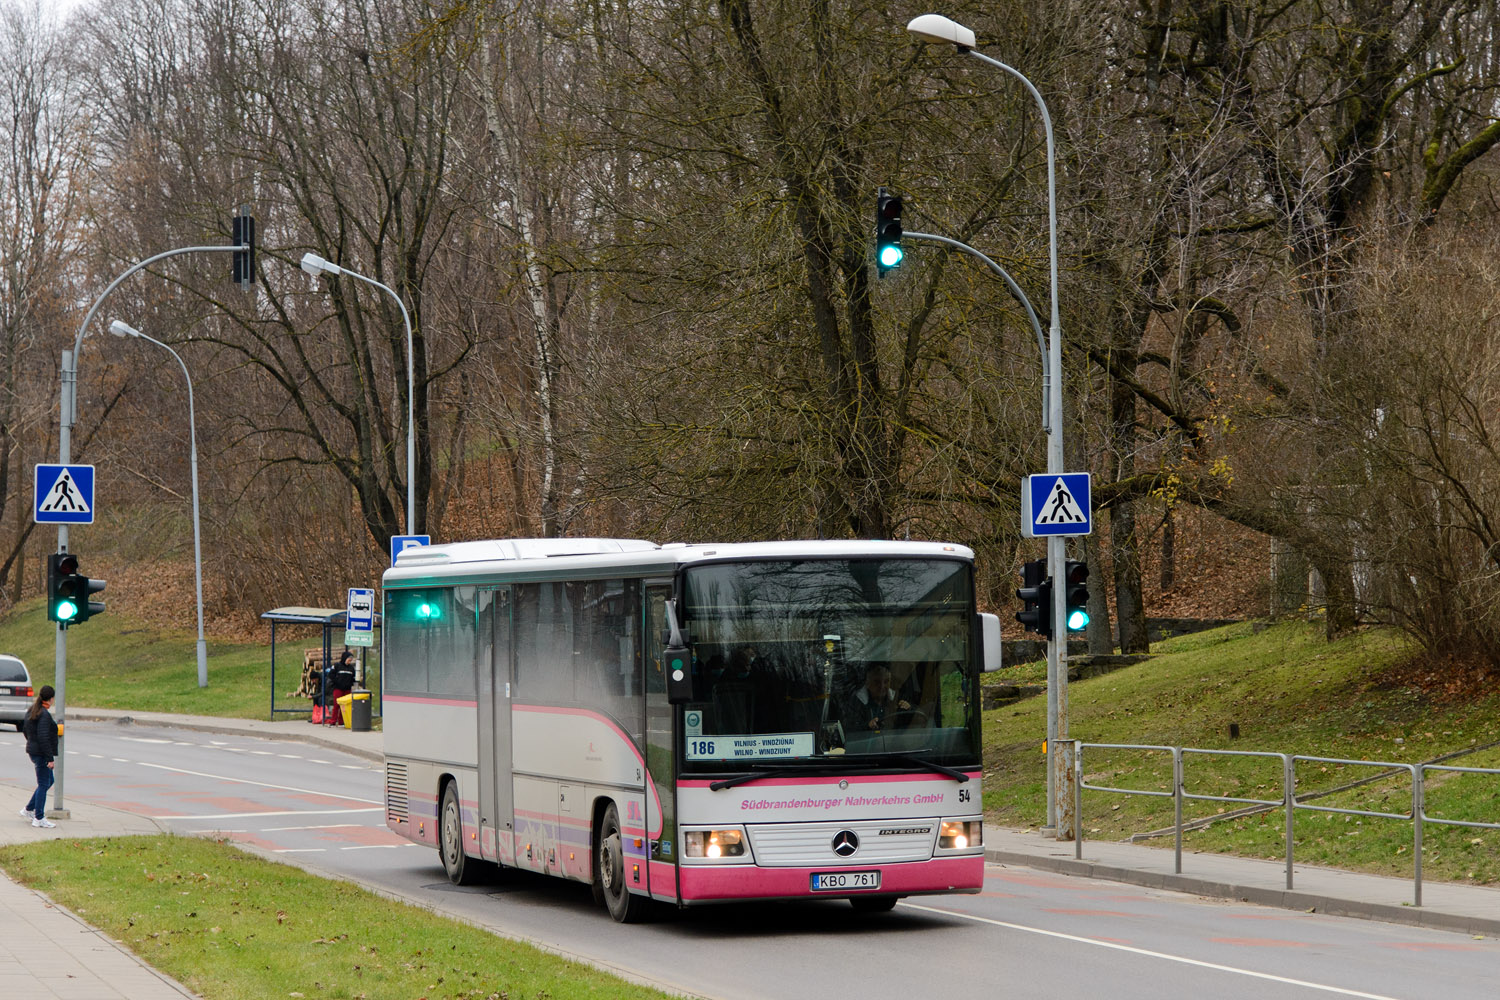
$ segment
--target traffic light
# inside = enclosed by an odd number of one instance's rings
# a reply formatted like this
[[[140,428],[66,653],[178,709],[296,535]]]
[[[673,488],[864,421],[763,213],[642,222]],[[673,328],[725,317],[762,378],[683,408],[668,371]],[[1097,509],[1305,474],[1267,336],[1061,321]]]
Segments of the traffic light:
[[[1016,591],[1016,595],[1023,603],[1023,610],[1014,616],[1026,629],[1050,638],[1052,631],[1052,586],[1047,571],[1047,560],[1042,559],[1025,563],[1022,568],[1022,587]]]
[[[1087,564],[1081,561],[1066,560],[1064,573],[1065,595],[1065,622],[1067,631],[1079,632],[1085,629],[1089,621],[1087,609],[1088,591],[1087,583],[1089,572]]]
[[[876,222],[876,258],[878,275],[883,278],[886,272],[900,266],[904,256],[901,245],[902,231],[901,218],[903,203],[901,195],[893,194],[883,187],[877,189]]]
[[[91,616],[105,611],[104,603],[89,600],[90,595],[103,591],[107,581],[90,578],[78,572],[78,559],[73,553],[54,553],[49,556],[48,573],[48,619],[57,622],[63,627],[87,621]]]
[[[74,580],[77,567],[77,558],[70,553],[54,553],[49,556],[48,566],[47,603],[48,619],[65,626],[75,620],[79,610],[79,603],[76,597]]]
[[[248,289],[254,281],[254,259],[255,225],[254,219],[249,213],[249,206],[242,206],[233,220],[232,239],[234,245],[249,247],[245,250],[235,250],[232,254],[232,277],[234,282],[242,288]]]

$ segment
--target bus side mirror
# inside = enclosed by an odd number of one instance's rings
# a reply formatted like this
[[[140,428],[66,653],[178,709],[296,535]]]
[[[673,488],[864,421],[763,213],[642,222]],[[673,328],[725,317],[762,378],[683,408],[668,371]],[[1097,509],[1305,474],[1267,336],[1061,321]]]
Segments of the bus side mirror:
[[[980,613],[982,628],[982,668],[985,673],[999,670],[1002,666],[1002,648],[999,616],[987,613]]]
[[[667,647],[663,654],[665,664],[666,682],[669,703],[675,705],[696,701],[691,651],[684,645]]]

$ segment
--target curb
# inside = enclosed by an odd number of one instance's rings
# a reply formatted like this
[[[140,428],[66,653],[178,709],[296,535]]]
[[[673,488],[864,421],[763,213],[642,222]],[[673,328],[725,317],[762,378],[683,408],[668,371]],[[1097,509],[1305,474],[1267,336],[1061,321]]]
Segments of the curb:
[[[383,763],[385,758],[383,753],[345,744],[317,733],[300,733],[293,730],[271,732],[234,725],[234,720],[226,719],[221,722],[199,722],[190,720],[139,718],[127,714],[121,715],[80,709],[67,711],[65,721],[109,722],[124,725],[140,725],[179,729],[227,735],[244,735],[264,738],[271,736],[294,740],[345,753],[376,763]]]
[[[1500,920],[1482,917],[1433,911],[1417,907],[1350,900],[1294,890],[1281,890],[1239,885],[1185,875],[1132,869],[1069,858],[1044,857],[999,849],[985,849],[986,862],[1011,866],[1024,867],[1077,877],[1102,879],[1151,888],[1286,909],[1365,919],[1404,925],[1500,937]]]
[[[133,951],[121,941],[110,936],[108,932],[89,923],[71,909],[58,902],[45,893],[20,882],[15,882],[21,889],[38,897],[49,907],[78,924],[80,936],[91,936],[112,947],[132,963],[161,982],[163,986],[186,1000],[202,1000],[202,995],[190,990],[178,980],[157,968]]]

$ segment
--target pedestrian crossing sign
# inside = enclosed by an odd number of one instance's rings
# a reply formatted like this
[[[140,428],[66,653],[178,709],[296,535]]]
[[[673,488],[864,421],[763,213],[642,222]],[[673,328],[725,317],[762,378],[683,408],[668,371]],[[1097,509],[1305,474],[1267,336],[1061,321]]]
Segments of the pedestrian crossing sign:
[[[1064,473],[1031,475],[1022,480],[1021,512],[1023,536],[1030,537],[1089,535],[1091,531],[1090,473]]]
[[[36,464],[35,468],[34,519],[36,523],[86,524],[94,522],[94,465]]]

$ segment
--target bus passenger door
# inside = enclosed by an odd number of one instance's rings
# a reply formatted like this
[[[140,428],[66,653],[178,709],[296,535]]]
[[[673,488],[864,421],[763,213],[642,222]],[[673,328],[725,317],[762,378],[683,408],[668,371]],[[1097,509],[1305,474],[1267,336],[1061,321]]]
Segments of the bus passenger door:
[[[485,858],[514,865],[511,739],[511,701],[512,679],[510,589],[500,588],[480,593],[489,595],[489,600],[481,599],[478,624],[479,652],[476,664],[479,725],[479,782],[482,854]]]
[[[646,757],[648,772],[647,817],[649,873],[649,884],[653,898],[678,902],[676,874],[677,851],[676,834],[674,707],[667,700],[662,631],[665,627],[665,604],[672,592],[670,582],[648,580],[643,590],[643,614],[642,647],[644,651],[646,718]],[[656,794],[649,794],[653,785]]]

